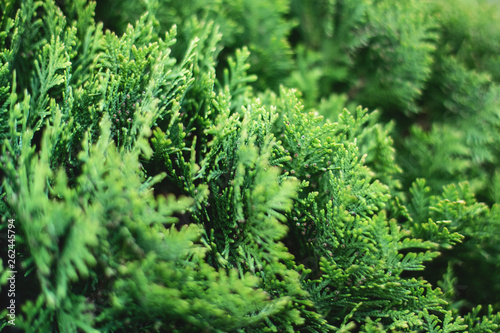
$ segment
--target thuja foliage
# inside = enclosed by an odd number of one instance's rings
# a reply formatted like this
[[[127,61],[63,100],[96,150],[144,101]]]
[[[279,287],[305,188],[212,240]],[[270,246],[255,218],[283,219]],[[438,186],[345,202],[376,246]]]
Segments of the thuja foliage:
[[[9,317],[8,302],[2,303],[0,328],[37,332],[495,332],[500,329],[500,205],[498,81],[499,9],[494,3],[473,0],[447,1],[229,1],[43,1],[26,0],[2,2],[0,45],[0,199],[2,254],[0,281],[3,296],[10,287],[7,233],[9,220],[15,220],[16,318]]]

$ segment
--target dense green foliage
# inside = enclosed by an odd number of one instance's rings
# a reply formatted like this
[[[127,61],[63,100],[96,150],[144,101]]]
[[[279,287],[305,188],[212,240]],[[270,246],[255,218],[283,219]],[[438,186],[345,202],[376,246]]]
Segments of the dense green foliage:
[[[500,330],[500,85],[500,6],[484,0],[433,1],[347,0],[230,0],[56,1],[14,0],[1,3],[0,63],[0,217],[2,306],[0,328],[10,329],[6,298],[11,268],[7,263],[9,219],[15,219],[16,327],[27,332],[496,332]]]

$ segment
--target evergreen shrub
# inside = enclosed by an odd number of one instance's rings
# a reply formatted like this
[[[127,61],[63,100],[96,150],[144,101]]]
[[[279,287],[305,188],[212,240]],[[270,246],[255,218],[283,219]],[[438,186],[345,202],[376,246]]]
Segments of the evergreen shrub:
[[[500,57],[500,6],[487,0],[430,1],[412,0],[278,0],[217,0],[69,1],[5,0],[0,5],[0,241],[1,329],[29,332],[496,332],[500,331]]]

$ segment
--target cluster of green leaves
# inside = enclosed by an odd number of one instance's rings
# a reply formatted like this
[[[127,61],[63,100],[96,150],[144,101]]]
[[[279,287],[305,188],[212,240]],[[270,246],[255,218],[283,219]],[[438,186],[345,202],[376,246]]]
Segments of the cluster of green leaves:
[[[394,136],[403,139],[397,141],[398,163],[404,170],[400,177],[406,190],[416,178],[425,178],[437,194],[445,184],[469,181],[475,193],[490,204],[494,203],[498,192],[498,132],[500,123],[497,108],[499,98],[498,75],[498,28],[495,24],[500,14],[499,6],[488,1],[466,0],[452,4],[447,1],[405,1],[395,4],[391,1],[325,1],[292,1],[292,13],[300,19],[297,30],[299,34],[296,51],[296,67],[285,82],[303,90],[306,107],[319,109],[327,118],[336,113],[344,106],[352,107],[361,104],[366,107],[379,109],[382,113],[381,120],[396,120]]]
[[[208,140],[207,120],[189,89],[205,90],[207,102],[212,105],[214,72],[199,84],[194,84],[193,76],[201,72],[203,57],[211,58],[202,39],[193,37],[192,46],[180,62],[170,56],[170,47],[175,41],[175,27],[162,38],[154,33],[154,16],[146,15],[119,36],[93,23],[94,4],[78,1],[71,4],[66,18],[54,2],[24,1],[12,19],[2,17],[8,22],[3,51],[2,92],[2,231],[8,217],[15,217],[17,264],[19,269],[16,326],[28,332],[121,331],[161,330],[166,331],[191,331],[196,328],[222,331],[267,326],[268,317],[282,316],[284,320],[301,322],[287,295],[271,297],[260,287],[261,281],[252,273],[217,267],[209,264],[213,254],[202,224],[175,225],[179,215],[194,212],[207,195],[206,185],[200,185],[200,198],[176,197],[169,193],[156,194],[163,188],[158,185],[172,170],[165,168],[166,172],[147,171],[148,161],[160,154],[161,144],[149,139],[153,127],[157,138],[177,135],[177,145],[168,142],[165,153],[182,155],[185,151],[181,144],[185,135],[180,119],[186,122],[189,133],[197,132]],[[262,211],[253,210],[255,220],[266,215],[274,225],[275,235],[262,231],[256,235],[272,243],[284,233],[284,227],[278,223],[279,211],[291,205],[294,188],[293,182],[277,183],[278,169],[267,170],[267,149],[261,153],[248,144],[241,152],[254,151],[254,156],[239,167],[244,174],[247,164],[257,163],[259,167],[256,182],[252,196]],[[17,79],[18,68],[26,66],[11,61],[18,58],[15,52],[32,52],[33,64],[25,77]],[[27,43],[18,49],[7,47],[25,39],[27,34],[43,39],[43,48]],[[275,252],[280,253],[284,260],[290,257],[284,249],[278,250],[270,246],[266,260],[276,261]],[[262,193],[262,183],[276,184],[274,192]],[[180,115],[184,109],[199,115],[190,118]],[[2,284],[6,284],[7,267],[2,265]],[[257,260],[261,260],[255,244],[250,243]],[[25,24],[30,24],[39,30],[21,30]],[[291,278],[298,282],[299,274],[291,270]],[[6,327],[6,313],[4,309],[2,327]],[[211,105],[203,110],[210,113]],[[278,198],[283,206],[274,203]]]
[[[460,0],[452,11],[448,2],[404,1],[397,4],[388,0],[274,1],[182,1],[148,0],[136,2],[78,0],[69,2],[22,0],[2,3],[0,43],[0,231],[5,234],[8,217],[16,220],[17,307],[16,325],[28,332],[152,332],[351,332],[496,332],[500,326],[500,283],[494,279],[500,272],[500,206],[499,135],[497,42],[489,44],[487,36],[497,40],[498,28],[478,18],[471,8],[494,20],[499,14],[497,6],[472,0]],[[0,261],[1,290],[7,283],[7,262]],[[4,309],[0,328],[8,326]],[[372,113],[356,104],[380,109]],[[475,39],[475,28],[485,33]]]
[[[290,5],[286,0],[271,1],[259,0],[212,0],[208,1],[202,0],[179,1],[175,0],[150,0],[138,2],[125,2],[117,0],[98,1],[97,13],[99,18],[108,23],[110,28],[119,32],[124,32],[128,24],[138,19],[140,14],[146,11],[154,12],[158,24],[157,28],[161,31],[175,24],[179,25],[179,37],[178,49],[182,51],[188,47],[188,41],[195,35],[203,34],[204,24],[211,22],[216,25],[221,33],[221,42],[218,46],[223,46],[222,54],[218,59],[221,64],[215,67],[219,71],[223,71],[229,58],[237,49],[246,46],[252,51],[248,61],[251,66],[250,73],[259,73],[259,80],[253,84],[262,89],[269,87],[277,89],[283,77],[287,76],[292,68],[292,52],[287,38],[291,30],[295,25],[295,21],[286,18]],[[112,12],[107,8],[118,8]]]
[[[393,138],[397,165],[393,163],[388,150],[383,160],[369,156],[381,146],[373,144],[382,138],[358,141],[359,149],[367,153],[367,164],[385,184],[390,185],[392,193],[400,200],[393,210],[413,222],[404,224],[423,239],[437,241],[445,224],[452,223],[446,229],[450,234],[456,232],[464,236],[463,244],[448,250],[445,259],[439,261],[443,269],[436,264],[424,274],[432,281],[438,281],[446,269],[448,261],[458,259],[453,264],[460,286],[468,289],[460,294],[469,308],[478,303],[499,303],[500,299],[488,290],[499,285],[495,282],[482,284],[484,274],[478,273],[498,270],[498,241],[487,240],[489,234],[493,238],[498,229],[499,167],[500,128],[498,70],[498,35],[500,31],[495,23],[500,15],[499,5],[490,1],[466,0],[451,3],[447,1],[404,1],[397,4],[389,1],[292,1],[292,13],[300,19],[297,31],[300,35],[296,50],[296,68],[285,82],[302,89],[306,106],[335,121],[342,107],[347,106],[351,109],[358,104],[379,109],[377,133],[386,128]],[[423,213],[440,202],[454,202],[465,210],[476,206],[474,196],[490,206],[482,206],[482,213],[460,217],[448,214],[450,206],[443,217]],[[422,209],[416,216],[401,213],[398,205],[412,206],[418,188],[428,188],[425,195],[436,199],[418,203]],[[401,167],[402,173],[395,169],[389,180],[372,162],[377,162],[379,168],[383,166]],[[431,227],[440,219],[450,221],[437,227]],[[435,231],[423,232],[423,224]],[[427,218],[434,220],[427,226]],[[418,220],[418,228],[411,223]],[[454,190],[459,192],[448,197]]]

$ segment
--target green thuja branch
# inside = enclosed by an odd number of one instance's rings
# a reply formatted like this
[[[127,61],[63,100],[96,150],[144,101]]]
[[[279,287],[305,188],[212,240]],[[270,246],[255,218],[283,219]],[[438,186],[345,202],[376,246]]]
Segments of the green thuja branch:
[[[409,0],[395,4],[388,0],[254,1],[148,0],[136,3],[111,0],[43,1],[4,1],[0,6],[0,280],[0,331],[14,327],[27,332],[413,332],[498,332],[499,324],[500,225],[499,186],[498,52],[497,5],[474,0],[460,0],[454,3]],[[15,293],[12,288],[13,255],[16,269]],[[6,232],[15,227],[15,247]],[[15,318],[7,306],[15,300]]]
[[[493,332],[499,328],[500,322],[500,317],[498,313],[495,313],[491,306],[488,309],[487,314],[481,317],[480,314],[482,307],[477,305],[465,318],[465,322],[469,328],[470,332]]]

